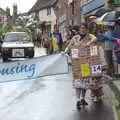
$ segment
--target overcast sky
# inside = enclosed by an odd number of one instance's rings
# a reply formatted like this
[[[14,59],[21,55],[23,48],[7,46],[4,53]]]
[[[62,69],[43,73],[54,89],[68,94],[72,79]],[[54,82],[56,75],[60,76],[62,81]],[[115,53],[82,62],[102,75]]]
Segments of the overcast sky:
[[[4,9],[5,10],[7,6],[11,9],[11,14],[12,12],[12,7],[14,3],[15,5],[15,2],[18,6],[18,12],[26,12],[34,5],[37,0],[0,0],[0,7]]]

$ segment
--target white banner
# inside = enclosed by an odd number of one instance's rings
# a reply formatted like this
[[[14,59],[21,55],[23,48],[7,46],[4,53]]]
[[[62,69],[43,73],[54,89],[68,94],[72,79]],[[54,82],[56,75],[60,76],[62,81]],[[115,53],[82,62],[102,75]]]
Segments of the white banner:
[[[40,57],[26,60],[24,61],[20,61],[4,63],[0,63],[0,82],[6,82],[22,80],[29,79],[27,80],[32,79],[40,77],[55,75],[60,74],[64,74],[68,73],[69,69],[68,71],[68,59],[66,55],[62,54],[52,54],[54,55],[44,56]]]

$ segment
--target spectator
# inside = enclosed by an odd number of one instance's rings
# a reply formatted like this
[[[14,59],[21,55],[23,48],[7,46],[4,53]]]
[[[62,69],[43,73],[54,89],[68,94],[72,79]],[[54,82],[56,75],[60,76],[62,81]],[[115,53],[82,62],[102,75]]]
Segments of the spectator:
[[[56,38],[57,38],[59,50],[60,52],[62,50],[63,40],[61,33],[57,30],[55,33]]]
[[[115,24],[115,28],[112,33],[112,37],[116,38],[120,38],[120,19],[119,19],[117,20],[116,20]]]
[[[114,69],[113,58],[113,54],[112,54],[114,47],[115,49],[115,45],[116,37],[115,39],[113,35],[112,37],[112,34],[114,27],[110,25],[108,25],[108,30],[104,33],[103,33],[97,38],[102,41],[103,41],[103,44],[102,44],[104,51],[107,64],[107,74],[111,76],[111,78],[114,74]]]

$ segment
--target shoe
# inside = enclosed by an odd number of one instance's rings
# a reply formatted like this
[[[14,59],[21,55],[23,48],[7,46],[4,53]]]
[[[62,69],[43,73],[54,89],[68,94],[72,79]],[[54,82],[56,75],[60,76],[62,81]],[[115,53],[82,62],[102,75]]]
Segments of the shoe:
[[[81,105],[88,105],[88,103],[83,99],[80,101]]]
[[[99,103],[101,99],[98,97],[94,97],[93,102],[95,103]]]
[[[81,106],[80,101],[77,101],[77,105],[76,103],[77,109],[81,109]]]

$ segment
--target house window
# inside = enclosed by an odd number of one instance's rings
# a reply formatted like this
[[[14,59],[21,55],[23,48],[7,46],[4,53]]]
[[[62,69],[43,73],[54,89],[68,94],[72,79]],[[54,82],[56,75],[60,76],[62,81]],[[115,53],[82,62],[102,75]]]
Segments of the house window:
[[[51,7],[47,8],[47,15],[51,15],[51,8],[49,8]]]
[[[35,20],[39,21],[39,12],[36,12],[35,15]]]

